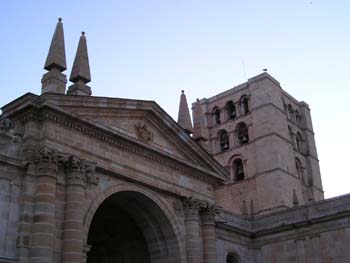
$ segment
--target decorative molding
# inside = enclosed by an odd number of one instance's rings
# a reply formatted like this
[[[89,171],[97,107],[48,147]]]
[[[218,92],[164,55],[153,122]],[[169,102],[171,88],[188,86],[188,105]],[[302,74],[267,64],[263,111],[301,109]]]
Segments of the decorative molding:
[[[54,122],[69,129],[72,129],[85,135],[107,143],[112,146],[140,156],[147,159],[161,164],[167,166],[172,169],[176,169],[182,173],[213,185],[219,184],[217,182],[225,180],[219,178],[202,168],[192,167],[191,165],[183,163],[163,153],[161,153],[132,141],[132,138],[128,139],[121,137],[112,132],[99,127],[93,126],[93,124],[87,123],[72,116],[63,116],[60,114],[45,109],[40,112],[37,110],[36,112],[32,110],[24,114],[19,117],[20,121],[25,122],[32,120],[46,121],[46,120]]]

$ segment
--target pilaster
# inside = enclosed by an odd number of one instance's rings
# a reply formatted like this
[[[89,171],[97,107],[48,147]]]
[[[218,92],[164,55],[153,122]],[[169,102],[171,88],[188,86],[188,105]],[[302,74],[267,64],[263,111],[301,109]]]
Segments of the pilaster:
[[[89,164],[83,160],[79,159],[74,156],[70,156],[68,161],[66,164],[66,187],[65,210],[65,215],[63,229],[63,239],[62,258],[62,262],[72,262],[79,263],[84,262],[83,233],[83,208],[85,197],[85,191],[86,185],[95,167],[93,164]]]
[[[23,178],[22,185],[20,204],[21,208],[18,235],[16,244],[19,250],[19,256],[21,262],[27,262],[29,249],[30,249],[31,231],[32,224],[33,220],[33,207],[34,197],[35,193],[33,188],[34,184],[33,184],[36,173],[36,163],[37,151],[35,147],[26,145],[23,150],[24,160],[25,160],[26,170]]]
[[[206,207],[202,208],[201,211],[202,226],[203,246],[203,262],[206,263],[216,263],[217,261],[216,246],[216,235],[215,220],[215,216],[218,212],[218,209],[213,205],[207,204]]]
[[[202,235],[201,234],[201,226],[199,210],[201,206],[200,202],[197,201],[190,198],[183,200],[185,217],[186,239],[187,259],[187,263],[203,263]]]
[[[30,260],[31,263],[49,263],[53,262],[53,254],[55,226],[55,198],[58,163],[58,156],[56,152],[46,148],[41,148],[37,161],[37,178],[35,198],[34,201],[35,205],[31,239]]]

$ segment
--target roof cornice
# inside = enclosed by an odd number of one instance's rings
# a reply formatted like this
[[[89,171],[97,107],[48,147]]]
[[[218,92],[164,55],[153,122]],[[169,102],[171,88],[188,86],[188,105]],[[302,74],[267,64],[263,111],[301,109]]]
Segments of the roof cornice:
[[[39,96],[29,93],[16,100],[6,105],[2,108],[4,117],[10,117],[25,122],[29,120],[52,121],[75,131],[108,143],[113,146],[142,156],[147,159],[158,162],[171,168],[176,169],[192,177],[194,177],[214,185],[220,184],[227,179],[227,171],[222,167],[210,156],[206,156],[202,159],[211,166],[216,172],[207,170],[200,166],[183,160],[179,160],[176,156],[158,149],[123,133],[113,130],[80,117],[70,112],[66,111],[62,105],[65,99],[80,101],[82,96],[70,96],[55,94],[46,94]],[[131,110],[141,103],[145,106],[141,109],[151,111],[167,125],[172,128],[176,129],[175,133],[184,133],[181,136],[189,146],[194,148],[197,152],[199,147],[206,155],[210,155],[196,143],[191,137],[187,135],[177,123],[173,120],[153,101],[143,101],[94,97],[83,97],[84,106],[88,107],[96,104],[96,100],[101,100],[107,102],[106,105],[113,103],[122,104],[127,102]],[[53,98],[60,98],[60,105]],[[81,106],[74,104],[74,106]],[[224,173],[221,173],[223,169]]]

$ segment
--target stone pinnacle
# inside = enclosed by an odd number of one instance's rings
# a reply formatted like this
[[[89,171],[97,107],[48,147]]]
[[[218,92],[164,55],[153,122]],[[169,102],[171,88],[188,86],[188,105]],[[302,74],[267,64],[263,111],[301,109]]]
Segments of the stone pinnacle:
[[[65,70],[66,70],[66,58],[65,51],[64,34],[62,20],[62,18],[59,18],[56,27],[51,43],[47,58],[45,63],[44,68],[45,69],[49,71],[54,68],[56,68],[61,72]]]
[[[62,20],[63,19],[59,18],[52,39],[50,47],[46,61],[44,67],[48,72],[44,74],[41,81],[42,85],[42,94],[47,93],[65,94],[67,80],[65,75],[62,73],[66,68],[66,60],[65,51],[64,36]]]
[[[91,81],[89,62],[87,47],[85,32],[82,32],[82,34],[80,37],[76,54],[74,61],[73,66],[70,77],[70,82],[71,80],[74,84],[75,83],[80,80],[84,82],[85,83],[87,83]]]
[[[83,31],[80,37],[76,54],[74,61],[73,66],[70,77],[70,81],[74,83],[74,84],[70,86],[67,92],[68,95],[84,95],[91,96],[91,87],[85,84],[91,81],[89,61],[88,54],[85,32]]]
[[[193,132],[192,124],[186,97],[183,90],[182,89],[182,93],[180,97],[180,102],[178,116],[178,123],[188,134],[192,134]]]

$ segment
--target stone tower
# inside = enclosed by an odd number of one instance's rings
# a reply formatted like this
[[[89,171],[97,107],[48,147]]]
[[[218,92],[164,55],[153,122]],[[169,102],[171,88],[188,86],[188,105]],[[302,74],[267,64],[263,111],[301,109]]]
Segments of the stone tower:
[[[282,89],[279,83],[267,73],[263,73],[234,88],[207,99],[203,99],[192,104],[195,125],[198,121],[198,103],[200,104],[208,134],[208,141],[204,144],[213,157],[230,172],[231,181],[223,186],[217,187],[216,192],[217,201],[225,210],[245,214],[260,214],[293,206],[324,198],[309,106],[304,102],[299,102]]]

